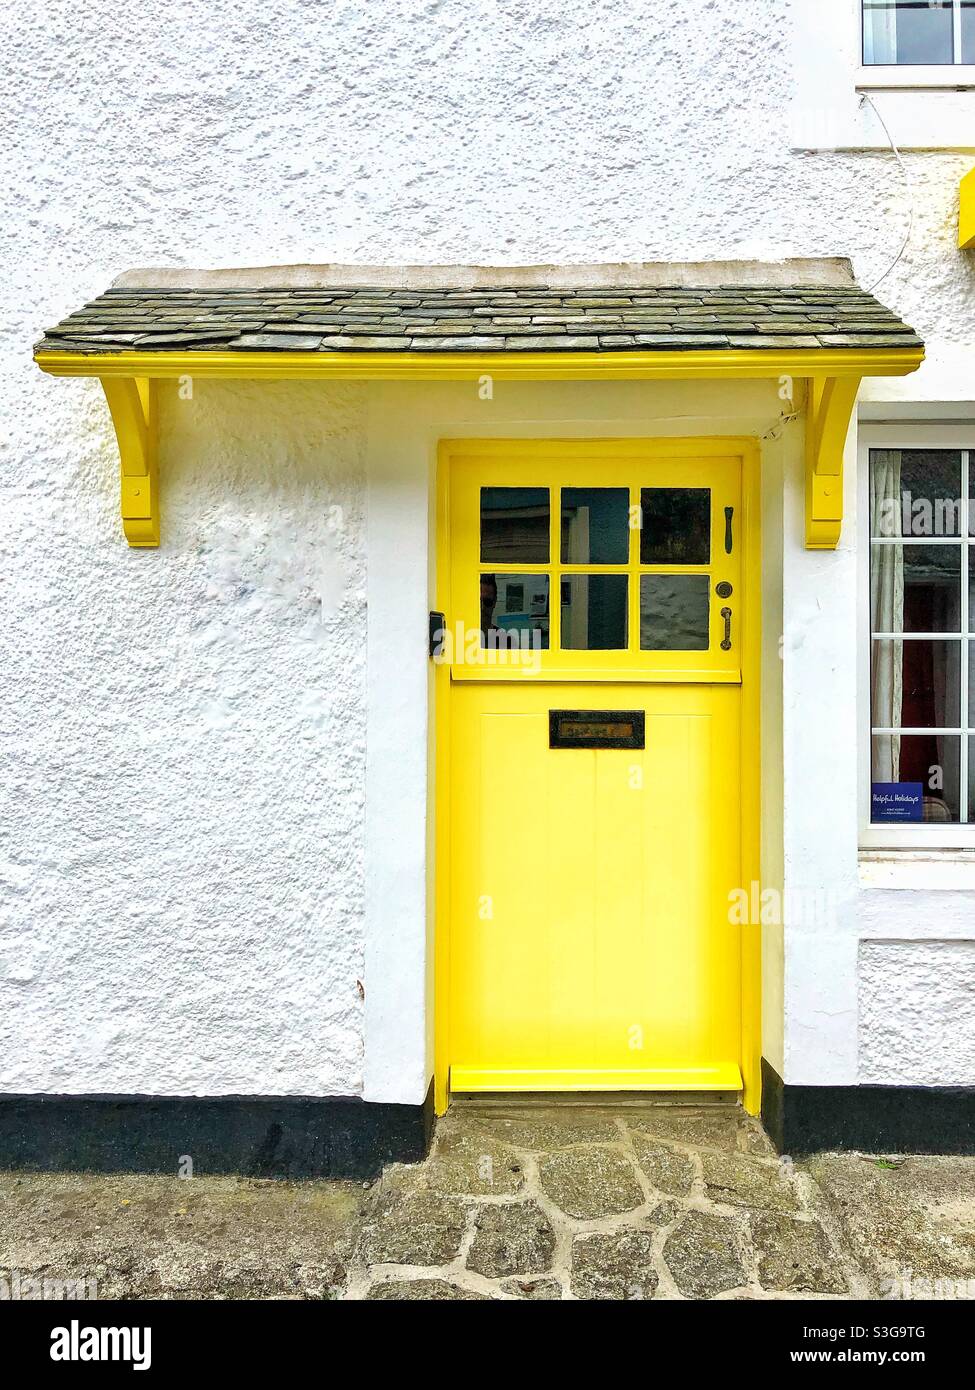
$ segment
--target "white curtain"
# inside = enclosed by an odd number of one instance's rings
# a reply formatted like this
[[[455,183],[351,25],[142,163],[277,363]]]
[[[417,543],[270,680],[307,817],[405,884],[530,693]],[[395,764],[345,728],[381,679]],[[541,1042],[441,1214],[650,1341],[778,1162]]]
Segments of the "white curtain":
[[[900,633],[903,629],[904,607],[904,568],[903,547],[897,543],[871,546],[871,632]],[[872,533],[881,536],[900,536],[902,532],[901,499],[901,456],[899,450],[872,450],[870,472]],[[872,725],[895,728],[902,723],[903,687],[902,642],[886,641],[872,644]],[[873,737],[873,781],[899,782],[900,734]]]
[[[864,7],[863,27],[864,47],[863,60],[865,64],[896,64],[896,24],[897,12],[892,2],[881,8],[868,0]]]

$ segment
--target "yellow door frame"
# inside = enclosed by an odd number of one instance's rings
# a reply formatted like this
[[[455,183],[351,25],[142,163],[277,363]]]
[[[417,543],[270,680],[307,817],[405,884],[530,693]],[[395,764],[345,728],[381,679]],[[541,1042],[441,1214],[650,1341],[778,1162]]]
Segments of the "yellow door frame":
[[[517,452],[596,461],[611,452],[615,457],[676,458],[738,457],[741,461],[744,552],[742,557],[741,634],[741,860],[743,887],[760,881],[761,755],[760,714],[761,638],[761,544],[760,447],[756,437],[703,436],[694,438],[506,439],[444,440],[439,443],[436,488],[436,559],[435,608],[446,615],[449,630],[453,616],[450,587],[450,478],[453,457],[460,455],[493,458]],[[444,1114],[449,1102],[449,1022],[451,826],[449,754],[451,731],[451,676],[448,662],[435,664],[432,736],[434,740],[435,894],[434,929],[434,1093],[436,1114]],[[761,936],[758,922],[742,926],[741,961],[741,1064],[744,1108],[750,1113],[759,1114],[761,1097]]]

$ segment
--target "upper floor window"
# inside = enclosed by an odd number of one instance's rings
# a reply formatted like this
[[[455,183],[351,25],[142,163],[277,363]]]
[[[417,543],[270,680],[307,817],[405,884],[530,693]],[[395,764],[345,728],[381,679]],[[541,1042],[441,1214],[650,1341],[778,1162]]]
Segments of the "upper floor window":
[[[863,66],[943,66],[975,63],[975,0],[862,0],[863,22]]]

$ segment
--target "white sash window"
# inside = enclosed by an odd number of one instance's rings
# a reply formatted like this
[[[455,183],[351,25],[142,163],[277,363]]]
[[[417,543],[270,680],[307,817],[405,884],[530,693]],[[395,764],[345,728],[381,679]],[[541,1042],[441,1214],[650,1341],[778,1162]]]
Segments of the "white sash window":
[[[861,674],[861,688],[868,721],[862,761],[862,843],[869,846],[945,847],[975,845],[975,564],[975,431],[890,426],[861,426],[865,485],[861,494],[869,631]]]

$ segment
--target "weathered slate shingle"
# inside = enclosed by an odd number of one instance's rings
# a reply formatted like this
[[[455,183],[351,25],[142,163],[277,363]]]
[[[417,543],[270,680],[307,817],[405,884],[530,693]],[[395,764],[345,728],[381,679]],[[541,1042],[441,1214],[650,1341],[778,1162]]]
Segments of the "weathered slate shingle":
[[[270,284],[266,288],[218,289],[113,288],[47,331],[34,350],[106,354],[128,351],[377,352],[554,351],[601,352],[802,348],[916,348],[922,345],[913,330],[866,292],[854,285],[808,289],[785,285],[762,287],[564,289],[533,287],[401,290],[363,286],[321,290],[276,288]]]

